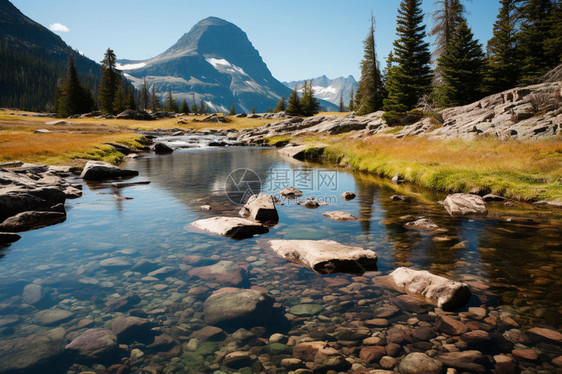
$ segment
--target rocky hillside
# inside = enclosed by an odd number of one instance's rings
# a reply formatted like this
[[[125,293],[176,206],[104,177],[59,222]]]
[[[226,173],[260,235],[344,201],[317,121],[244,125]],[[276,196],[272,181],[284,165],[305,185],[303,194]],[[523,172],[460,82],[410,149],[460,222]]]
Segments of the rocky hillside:
[[[466,106],[450,108],[434,113],[426,117],[412,120],[413,123],[401,126],[389,126],[382,118],[383,111],[363,116],[350,115],[345,117],[327,116],[320,116],[305,118],[293,117],[255,129],[242,130],[238,140],[251,144],[260,144],[265,137],[284,135],[299,135],[307,133],[315,133],[334,134],[349,133],[350,136],[360,138],[368,135],[385,134],[399,138],[411,135],[427,135],[438,139],[457,138],[469,140],[484,136],[488,136],[499,139],[514,139],[531,140],[558,136],[562,131],[562,81],[558,81],[508,90],[504,92],[489,96]]]

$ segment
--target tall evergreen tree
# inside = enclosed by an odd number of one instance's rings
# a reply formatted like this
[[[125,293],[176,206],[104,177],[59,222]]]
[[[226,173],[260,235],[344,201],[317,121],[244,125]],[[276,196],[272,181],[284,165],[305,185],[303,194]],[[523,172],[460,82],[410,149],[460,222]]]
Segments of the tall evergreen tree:
[[[536,80],[550,69],[560,62],[559,59],[554,59],[548,52],[551,48],[547,48],[548,38],[554,26],[552,23],[553,0],[525,0],[523,5],[520,10],[522,19],[521,29],[518,35],[518,40],[522,59],[521,66],[520,84],[531,84],[536,82]]]
[[[153,113],[158,111],[160,106],[160,101],[157,95],[156,94],[155,85],[152,85],[150,98],[151,104],[151,110]]]
[[[430,91],[432,76],[430,66],[431,57],[428,43],[424,41],[426,36],[421,7],[421,0],[402,0],[398,12],[396,33],[397,31],[398,38],[394,43],[393,59],[397,65],[390,70],[387,80],[387,88],[388,96],[384,101],[385,119],[391,122],[413,108],[421,97]]]
[[[231,105],[230,112],[229,110],[229,115],[236,115],[236,111],[234,105]]]
[[[305,80],[303,87],[303,93],[300,102],[301,114],[305,116],[311,116],[319,112],[320,106],[318,100],[314,96],[314,92],[312,86],[312,80],[308,81]]]
[[[350,97],[348,107],[349,111],[355,111],[355,107],[354,102],[355,99],[354,92],[353,88],[351,88]]]
[[[183,99],[181,103],[181,105],[179,111],[181,113],[189,113],[189,105],[187,103],[186,99]]]
[[[195,114],[198,113],[198,109],[197,105],[195,101],[195,99],[193,96],[191,107],[191,113]]]
[[[343,92],[340,92],[339,105],[339,112],[345,112],[345,105],[343,99]]]
[[[552,66],[562,63],[562,1],[558,0],[553,3],[553,7],[550,18],[550,31],[545,42],[545,50]]]
[[[94,101],[91,92],[80,84],[73,56],[69,54],[68,61],[68,66],[66,76],[64,81],[60,87],[57,87],[55,95],[55,109],[59,117],[67,117],[71,115],[88,112],[94,110]]]
[[[120,80],[120,83],[118,87],[117,91],[114,96],[113,105],[113,113],[117,113],[116,114],[120,113],[126,109],[127,101],[127,88],[124,82]]]
[[[174,104],[175,100],[173,97],[171,90],[169,90],[166,97],[166,103],[165,101],[166,110],[169,112],[174,112],[174,108],[175,106]]]
[[[442,106],[455,106],[462,105],[473,102],[480,98],[481,94],[482,70],[484,58],[481,46],[478,41],[473,39],[473,35],[466,23],[462,21],[447,47],[446,53],[439,57],[438,62],[442,76],[442,84],[439,90],[439,101]]]
[[[127,100],[126,107],[127,109],[136,110],[136,103],[135,99],[134,88],[131,86],[129,86],[127,92]]]
[[[255,107],[252,107],[251,114],[256,114],[256,110]]]
[[[207,112],[207,108],[205,103],[204,100],[200,100],[200,104],[199,113],[204,114],[208,113]]]
[[[277,104],[274,110],[275,114],[276,113],[280,112],[285,111],[286,108],[285,99],[283,95]]]
[[[143,80],[143,83],[141,89],[140,108],[143,110],[147,110],[149,107],[149,95],[148,88],[146,80],[146,76]]]
[[[382,108],[384,94],[382,80],[378,60],[377,61],[375,38],[374,39],[375,21],[373,15],[371,15],[371,22],[369,32],[367,37],[364,41],[364,55],[360,65],[361,67],[361,76],[356,95],[357,111],[359,115],[363,115],[374,112]]]
[[[303,112],[300,105],[300,101],[298,93],[298,85],[295,87],[288,100],[288,104],[286,109],[286,113],[290,115],[299,115]]]
[[[501,6],[495,23],[493,27],[493,36],[488,42],[487,47],[488,57],[486,61],[486,68],[484,80],[484,93],[491,94],[500,92],[511,88],[515,86],[517,82],[519,73],[519,63],[517,55],[516,24],[517,13],[516,6],[520,0],[500,0]]]
[[[465,10],[461,0],[436,0],[435,3],[436,9],[433,15],[434,26],[429,33],[429,36],[434,38],[434,44],[435,48],[432,54],[435,60],[445,53],[447,46],[452,39],[457,29],[464,20],[464,12]]]
[[[119,72],[116,68],[116,55],[112,49],[108,48],[101,63],[101,77],[98,92],[98,101],[100,109],[101,110],[106,113],[115,113],[114,105],[114,101],[116,98],[116,94],[120,86],[121,80]]]

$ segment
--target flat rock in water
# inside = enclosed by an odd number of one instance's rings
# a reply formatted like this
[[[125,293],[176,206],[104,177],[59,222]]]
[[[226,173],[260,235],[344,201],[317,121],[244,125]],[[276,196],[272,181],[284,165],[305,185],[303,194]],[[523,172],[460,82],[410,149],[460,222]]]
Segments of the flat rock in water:
[[[123,169],[105,162],[97,161],[89,161],[85,166],[80,176],[82,178],[86,180],[94,180],[115,179],[136,176],[140,173],[135,170]]]
[[[110,330],[96,328],[87,330],[77,337],[72,340],[66,347],[67,350],[87,359],[98,359],[116,352],[118,348],[117,339],[116,335]]]
[[[320,312],[323,308],[321,305],[315,304],[299,304],[294,306],[289,309],[289,313],[296,315],[303,316],[311,316],[316,314]]]
[[[276,199],[273,195],[265,194],[259,194],[255,195],[252,195],[248,200],[243,209],[243,211],[246,211],[251,218],[257,221],[262,222],[278,222],[279,218],[278,213],[275,206]]]
[[[155,143],[151,148],[155,153],[160,154],[166,154],[173,153],[174,150],[166,144],[158,142],[159,143]]]
[[[17,241],[22,238],[21,237],[20,235],[14,233],[4,232],[0,232],[0,246],[3,245],[12,243]]]
[[[234,239],[239,239],[248,238],[260,234],[266,233],[270,230],[264,225],[241,218],[235,217],[211,217],[213,218],[204,219],[193,222],[191,225],[202,230],[216,234],[233,238]]]
[[[488,212],[483,198],[478,195],[458,193],[447,196],[444,202],[444,206],[448,213],[452,216],[481,215],[487,215]]]
[[[356,196],[357,195],[353,192],[349,191],[345,191],[340,195],[343,199],[348,200],[353,200]]]
[[[439,226],[429,218],[421,218],[417,220],[405,223],[403,227],[410,229],[426,231],[434,231],[439,229]]]
[[[358,247],[347,246],[331,240],[271,240],[266,243],[276,254],[285,259],[293,262],[302,264],[321,274],[327,274],[341,272],[356,274],[362,274],[366,271],[376,269],[377,257],[375,252]]]
[[[443,371],[443,366],[441,362],[430,357],[424,353],[418,352],[413,352],[404,357],[400,363],[399,368],[401,374],[439,374]]]
[[[400,267],[393,271],[390,276],[398,289],[410,295],[422,297],[432,304],[444,309],[453,309],[465,305],[468,301],[471,295],[470,289],[467,284],[453,281],[443,277],[432,274],[427,271],[421,271]]]
[[[278,151],[281,155],[285,156],[299,160],[303,160],[304,158],[305,150],[309,147],[302,145],[300,146],[290,146],[282,148]]]
[[[14,216],[8,218],[1,223],[0,224],[0,231],[15,232],[27,231],[51,225],[62,222],[66,220],[66,213],[62,212],[42,211],[28,211],[19,213]]]
[[[0,372],[4,373],[9,372],[24,372],[44,368],[48,364],[56,361],[64,351],[66,341],[65,337],[66,331],[62,328],[56,328],[51,330],[30,335],[24,338],[20,338],[8,340],[4,340],[0,342]]]
[[[73,313],[69,311],[58,309],[50,309],[42,311],[37,313],[37,318],[41,324],[49,326],[50,325],[54,325],[58,324],[68,320],[73,317]]]
[[[322,215],[335,221],[341,221],[339,222],[345,221],[349,221],[358,220],[358,218],[350,213],[343,211],[330,211],[322,214]]]
[[[149,336],[151,332],[152,324],[148,319],[131,316],[126,317],[122,316],[117,318],[113,320],[111,330],[116,336],[119,342],[128,342],[139,339],[140,340],[145,339]]]

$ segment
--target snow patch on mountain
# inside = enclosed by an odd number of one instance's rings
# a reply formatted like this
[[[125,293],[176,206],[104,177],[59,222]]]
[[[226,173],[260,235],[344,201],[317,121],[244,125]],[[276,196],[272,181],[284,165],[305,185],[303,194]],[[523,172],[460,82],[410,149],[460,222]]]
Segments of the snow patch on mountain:
[[[214,68],[220,72],[225,72],[235,73],[237,72],[243,75],[249,76],[248,75],[242,68],[241,68],[231,63],[224,59],[208,58],[206,58],[206,61],[210,63]]]
[[[352,75],[348,76],[347,78],[343,77],[339,77],[331,80],[324,75],[313,79],[312,80],[312,87],[316,98],[328,101],[338,106],[340,101],[340,95],[343,99],[344,103],[348,104],[351,92],[351,90],[356,93],[358,84]],[[293,81],[291,82],[284,82],[282,83],[293,90],[297,85],[299,87],[298,91],[302,93],[302,89],[304,81]]]
[[[146,63],[142,62],[138,63],[130,64],[124,64],[116,63],[115,65],[118,70],[131,70],[138,69],[142,68],[146,66]]]

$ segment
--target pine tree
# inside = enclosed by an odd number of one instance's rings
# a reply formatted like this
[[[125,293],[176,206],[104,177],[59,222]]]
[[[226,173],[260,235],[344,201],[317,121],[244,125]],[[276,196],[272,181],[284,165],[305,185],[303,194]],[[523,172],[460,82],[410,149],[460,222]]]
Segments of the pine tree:
[[[206,114],[207,112],[207,108],[205,103],[202,99],[200,102],[199,113],[202,114]]]
[[[274,113],[282,112],[285,111],[286,108],[285,99],[283,95],[280,100],[277,104],[274,110]]]
[[[296,85],[288,100],[288,104],[286,109],[286,113],[290,115],[299,115],[303,112],[300,105],[300,101],[298,93],[298,85]]]
[[[171,90],[169,90],[166,99],[166,108],[168,112],[177,113],[179,112],[179,107],[178,102],[173,96]]]
[[[142,110],[147,110],[149,106],[149,94],[146,80],[146,76],[143,80],[143,83],[141,89],[141,95],[140,106]]]
[[[553,9],[549,21],[550,25],[551,25],[549,34],[547,36],[544,47],[552,68],[556,65],[562,62],[562,1],[558,1],[553,3]]]
[[[516,10],[516,5],[519,0],[500,0],[501,7],[498,14],[497,19],[493,27],[493,37],[488,41],[487,48],[488,55],[484,80],[484,93],[491,94],[500,92],[511,88],[515,86],[517,82],[519,73],[519,63],[517,53],[517,48],[516,31],[515,27],[517,15]]]
[[[191,113],[195,114],[198,113],[198,108],[194,98],[192,99],[191,112]]]
[[[230,112],[229,110],[229,115],[236,115],[236,111],[234,105],[231,105]]]
[[[151,100],[151,111],[154,113],[158,111],[160,106],[160,101],[157,95],[156,94],[155,86],[153,85],[152,85],[150,98]]]
[[[181,113],[189,113],[189,105],[187,103],[186,99],[183,99],[181,103],[181,105],[179,111]]]
[[[136,110],[136,104],[134,92],[134,88],[132,86],[128,88],[127,97],[126,109]]]
[[[432,76],[430,66],[431,56],[428,47],[428,43],[424,41],[426,36],[421,7],[421,0],[402,0],[398,13],[396,31],[399,38],[394,43],[394,60],[397,65],[390,70],[387,80],[387,87],[388,96],[384,101],[385,119],[390,122],[394,122],[399,117],[413,108],[421,97],[430,91]]]
[[[93,98],[89,90],[80,84],[73,56],[69,54],[68,61],[68,66],[66,76],[64,81],[60,87],[58,85],[55,94],[55,109],[59,117],[67,117],[71,115],[88,112],[94,110],[94,103]]]
[[[256,110],[255,107],[252,107],[251,113],[254,114],[256,114]]]
[[[345,105],[343,99],[343,92],[340,92],[339,107],[339,112],[345,112]]]
[[[375,19],[371,15],[371,23],[369,33],[367,37],[364,41],[364,56],[361,62],[361,77],[359,81],[359,86],[356,95],[357,111],[359,115],[363,115],[374,112],[382,108],[383,98],[383,87],[379,65],[376,54],[376,48],[374,35],[375,23]]]
[[[116,57],[113,51],[109,48],[108,48],[101,63],[101,77],[98,92],[98,101],[100,110],[106,113],[115,114],[115,108],[114,101],[116,98],[116,94],[120,87],[120,83],[121,79],[116,68]]]
[[[560,62],[559,59],[555,61],[547,51],[551,48],[546,48],[547,41],[553,27],[552,23],[553,0],[526,0],[520,10],[522,19],[521,29],[517,36],[520,48],[520,55],[522,56],[521,67],[520,84],[534,84],[536,80],[550,69]]]
[[[114,97],[113,104],[113,113],[117,114],[122,112],[126,109],[127,99],[127,89],[125,85],[125,82],[120,82],[120,83]]]
[[[319,112],[320,106],[318,100],[314,96],[314,92],[312,86],[312,80],[308,81],[308,83],[305,79],[303,86],[303,92],[302,96],[300,100],[300,107],[301,111],[299,114],[306,116],[311,116]]]
[[[349,111],[353,111],[352,112],[355,110],[354,99],[354,92],[353,88],[351,88],[350,97],[348,107]]]
[[[457,29],[464,20],[464,6],[460,0],[435,0],[436,9],[433,15],[434,26],[429,33],[429,37],[434,37],[435,40],[433,44],[435,48],[432,54],[435,59],[437,59],[446,52],[447,46],[452,39]]]
[[[440,86],[438,100],[442,106],[458,106],[473,102],[480,98],[481,93],[482,69],[484,57],[481,46],[478,41],[473,39],[473,35],[466,22],[462,22],[459,26],[448,45],[445,53],[439,57],[438,62],[442,76],[442,85]]]

